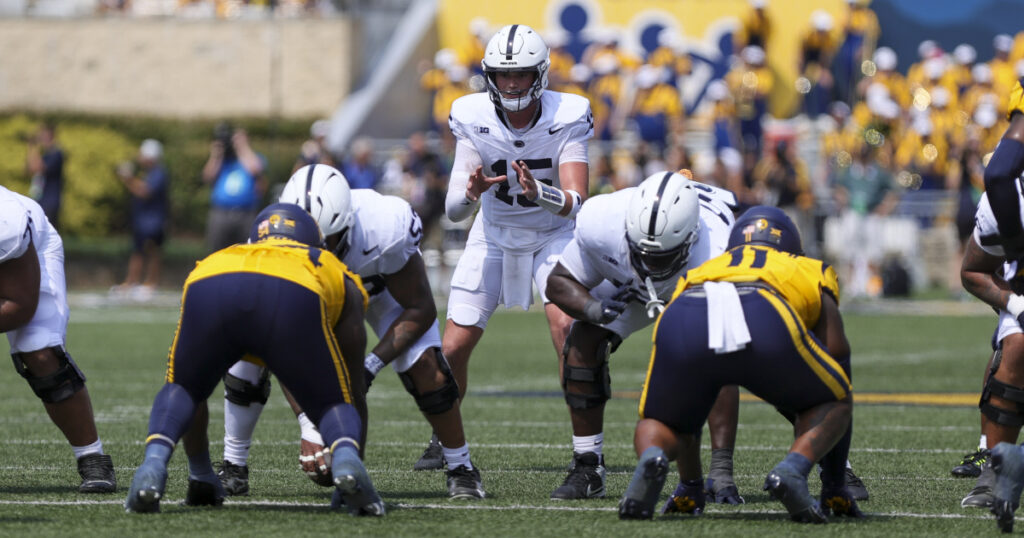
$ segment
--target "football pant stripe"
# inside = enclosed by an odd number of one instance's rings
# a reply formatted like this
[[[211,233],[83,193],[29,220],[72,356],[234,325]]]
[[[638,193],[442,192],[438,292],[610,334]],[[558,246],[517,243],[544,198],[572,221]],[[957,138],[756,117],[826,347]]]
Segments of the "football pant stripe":
[[[329,326],[329,319],[326,302],[320,299],[321,320],[321,324],[326,342],[328,346],[338,379],[339,384],[342,390],[345,403],[352,404],[351,386],[349,374],[341,351],[332,327]]]
[[[851,388],[849,379],[840,365],[808,334],[803,322],[796,316],[791,307],[774,293],[767,290],[759,289],[758,293],[772,304],[789,330],[790,338],[796,350],[804,361],[824,384],[828,387],[837,399],[842,399],[846,397]]]

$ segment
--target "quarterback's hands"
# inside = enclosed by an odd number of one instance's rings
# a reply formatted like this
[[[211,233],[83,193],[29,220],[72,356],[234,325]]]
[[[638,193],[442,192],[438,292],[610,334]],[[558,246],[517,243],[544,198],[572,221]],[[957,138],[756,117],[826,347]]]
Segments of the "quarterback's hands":
[[[494,177],[487,177],[483,172],[483,166],[478,166],[474,172],[469,177],[466,189],[466,198],[474,202],[478,201],[480,196],[494,185],[503,182],[507,180],[507,175],[503,175]]]
[[[535,201],[539,195],[537,183],[533,177],[532,173],[524,161],[512,161],[511,165],[517,174],[518,181],[527,199],[531,201]]]
[[[624,286],[618,290],[614,296],[602,300],[592,299],[588,301],[584,308],[585,321],[600,325],[609,323],[617,318],[626,308],[631,299],[635,297],[634,293],[628,286]]]
[[[302,469],[313,482],[321,486],[329,487],[334,485],[331,469],[330,453],[321,445],[302,439],[300,443],[300,455],[299,460]]]

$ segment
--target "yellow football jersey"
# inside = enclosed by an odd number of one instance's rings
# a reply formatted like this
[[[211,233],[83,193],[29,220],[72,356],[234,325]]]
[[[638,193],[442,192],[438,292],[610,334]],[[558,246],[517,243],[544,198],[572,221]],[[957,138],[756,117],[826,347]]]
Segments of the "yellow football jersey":
[[[687,271],[680,279],[673,295],[673,299],[689,287],[708,281],[735,282],[761,282],[776,290],[793,309],[808,328],[817,324],[821,311],[821,292],[825,291],[839,301],[839,289],[837,275],[834,268],[822,261],[781,251],[768,247],[753,245],[742,245],[734,248],[717,257],[707,261],[696,268]]]
[[[338,322],[345,299],[345,276],[356,282],[361,294],[364,308],[368,305],[368,296],[359,277],[353,273],[331,252],[286,239],[271,238],[260,242],[248,244],[237,244],[218,251],[200,261],[186,279],[185,290],[191,283],[213,276],[231,273],[255,273],[276,277],[296,283],[316,293],[323,299],[331,326]]]
[[[1014,113],[1024,113],[1024,87],[1024,76],[1017,81],[1015,86],[1011,92],[1008,104],[1007,117],[1008,121],[1012,117]]]

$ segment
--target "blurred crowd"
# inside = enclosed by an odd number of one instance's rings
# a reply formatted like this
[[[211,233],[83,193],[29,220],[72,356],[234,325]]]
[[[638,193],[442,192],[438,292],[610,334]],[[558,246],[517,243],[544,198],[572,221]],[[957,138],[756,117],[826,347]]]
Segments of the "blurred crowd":
[[[993,57],[981,58],[972,44],[923,40],[913,59],[899,58],[882,37],[878,19],[865,0],[849,0],[839,18],[821,10],[811,12],[802,35],[778,35],[766,0],[752,0],[722,50],[728,56],[718,65],[671,26],[659,32],[656,48],[641,56],[622,45],[622,36],[609,28],[589,32],[585,48],[562,30],[542,34],[550,50],[549,89],[587,96],[594,114],[595,136],[590,146],[591,195],[632,186],[658,170],[689,168],[699,180],[733,190],[743,206],[767,204],[783,208],[799,226],[809,255],[827,259],[839,269],[847,296],[905,295],[914,289],[942,288],[961,295],[958,270],[962,246],[973,228],[974,209],[982,191],[984,161],[1006,129],[1005,106],[1018,77],[1024,77],[1024,32],[992,36]],[[462,229],[444,218],[444,200],[454,141],[446,123],[453,100],[484,88],[480,63],[485,45],[496,26],[481,18],[471,20],[463,49],[442,49],[419,67],[421,87],[432,99],[429,129],[412,134],[404,143],[357,137],[340,153],[331,153],[324,140],[331,127],[326,119],[315,122],[294,166],[323,161],[342,169],[354,188],[372,188],[410,200],[428,229],[424,255],[429,266],[457,259]],[[322,15],[348,4],[337,0],[96,0],[108,12],[188,14],[228,18],[260,13]],[[795,40],[797,54],[786,67],[771,51],[785,40]],[[795,70],[795,80],[779,74]]]
[[[614,31],[599,32],[578,59],[567,51],[567,35],[555,31],[543,35],[551,50],[550,89],[588,96],[595,116],[595,138],[591,148],[591,188],[596,194],[631,186],[658,169],[692,168],[700,180],[734,190],[743,205],[770,204],[786,210],[800,226],[809,254],[835,262],[851,296],[906,295],[913,288],[945,288],[960,294],[958,273],[961,245],[972,229],[974,208],[981,193],[984,156],[992,151],[1006,127],[1005,106],[1018,77],[1024,76],[1024,33],[993,36],[994,57],[981,59],[972,45],[964,43],[947,50],[931,39],[920,43],[913,63],[904,71],[897,69],[899,59],[894,49],[878,45],[881,31],[875,13],[862,0],[849,0],[842,21],[822,10],[811,13],[806,34],[790,37],[799,41],[795,83],[781,80],[778,66],[770,64],[769,47],[785,37],[774,36],[766,0],[752,0],[734,36],[728,73],[706,82],[696,99],[684,97],[696,60],[686,48],[686,39],[670,28],[660,32],[657,48],[641,58],[624,49]],[[431,65],[422,67],[422,87],[433,94],[433,127],[443,152],[451,151],[446,115],[456,97],[483,89],[479,63],[492,27],[478,18],[470,23],[471,45],[464,50],[438,50]],[[791,109],[781,113],[773,103],[788,91],[794,97]]]

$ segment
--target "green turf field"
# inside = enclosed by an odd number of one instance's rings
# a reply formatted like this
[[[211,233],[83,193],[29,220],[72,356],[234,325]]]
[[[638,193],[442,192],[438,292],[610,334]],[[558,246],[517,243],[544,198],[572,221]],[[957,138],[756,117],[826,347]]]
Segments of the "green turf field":
[[[977,443],[978,413],[973,403],[988,352],[994,316],[846,314],[846,327],[853,345],[854,389],[877,403],[857,405],[851,461],[871,492],[871,499],[860,505],[869,518],[855,522],[836,520],[826,527],[791,524],[782,507],[759,489],[766,472],[784,455],[792,437],[789,425],[763,402],[742,403],[735,466],[737,483],[748,504],[737,507],[711,505],[703,518],[659,518],[646,522],[619,522],[614,509],[636,463],[631,443],[638,393],[645,373],[650,331],[632,336],[612,358],[614,399],[608,404],[605,434],[609,497],[603,500],[554,503],[547,496],[561,481],[570,458],[570,427],[556,375],[557,367],[542,315],[535,313],[500,313],[494,317],[471,365],[469,393],[462,408],[475,463],[482,468],[488,499],[472,503],[447,501],[443,473],[410,471],[431,432],[395,375],[382,373],[371,389],[367,466],[390,511],[383,519],[358,519],[328,510],[330,491],[313,485],[297,468],[299,427],[276,387],[256,432],[251,461],[251,497],[230,498],[221,509],[192,509],[179,506],[186,482],[185,459],[179,452],[172,460],[167,495],[160,515],[125,514],[121,506],[135,466],[141,462],[150,404],[162,381],[166,354],[176,323],[175,307],[73,306],[68,348],[85,371],[105,449],[114,457],[120,488],[115,496],[87,496],[76,493],[78,479],[70,449],[22,379],[7,365],[0,376],[0,535],[193,536],[315,535],[444,536],[534,536],[722,535],[972,535],[997,533],[993,518],[984,511],[960,509],[959,501],[974,481],[950,477],[949,468]],[[223,401],[217,396],[211,402],[212,455],[220,459]],[[929,405],[889,403],[904,393],[927,393]],[[671,474],[663,499],[676,480]],[[811,491],[817,493],[818,481],[812,476]]]

